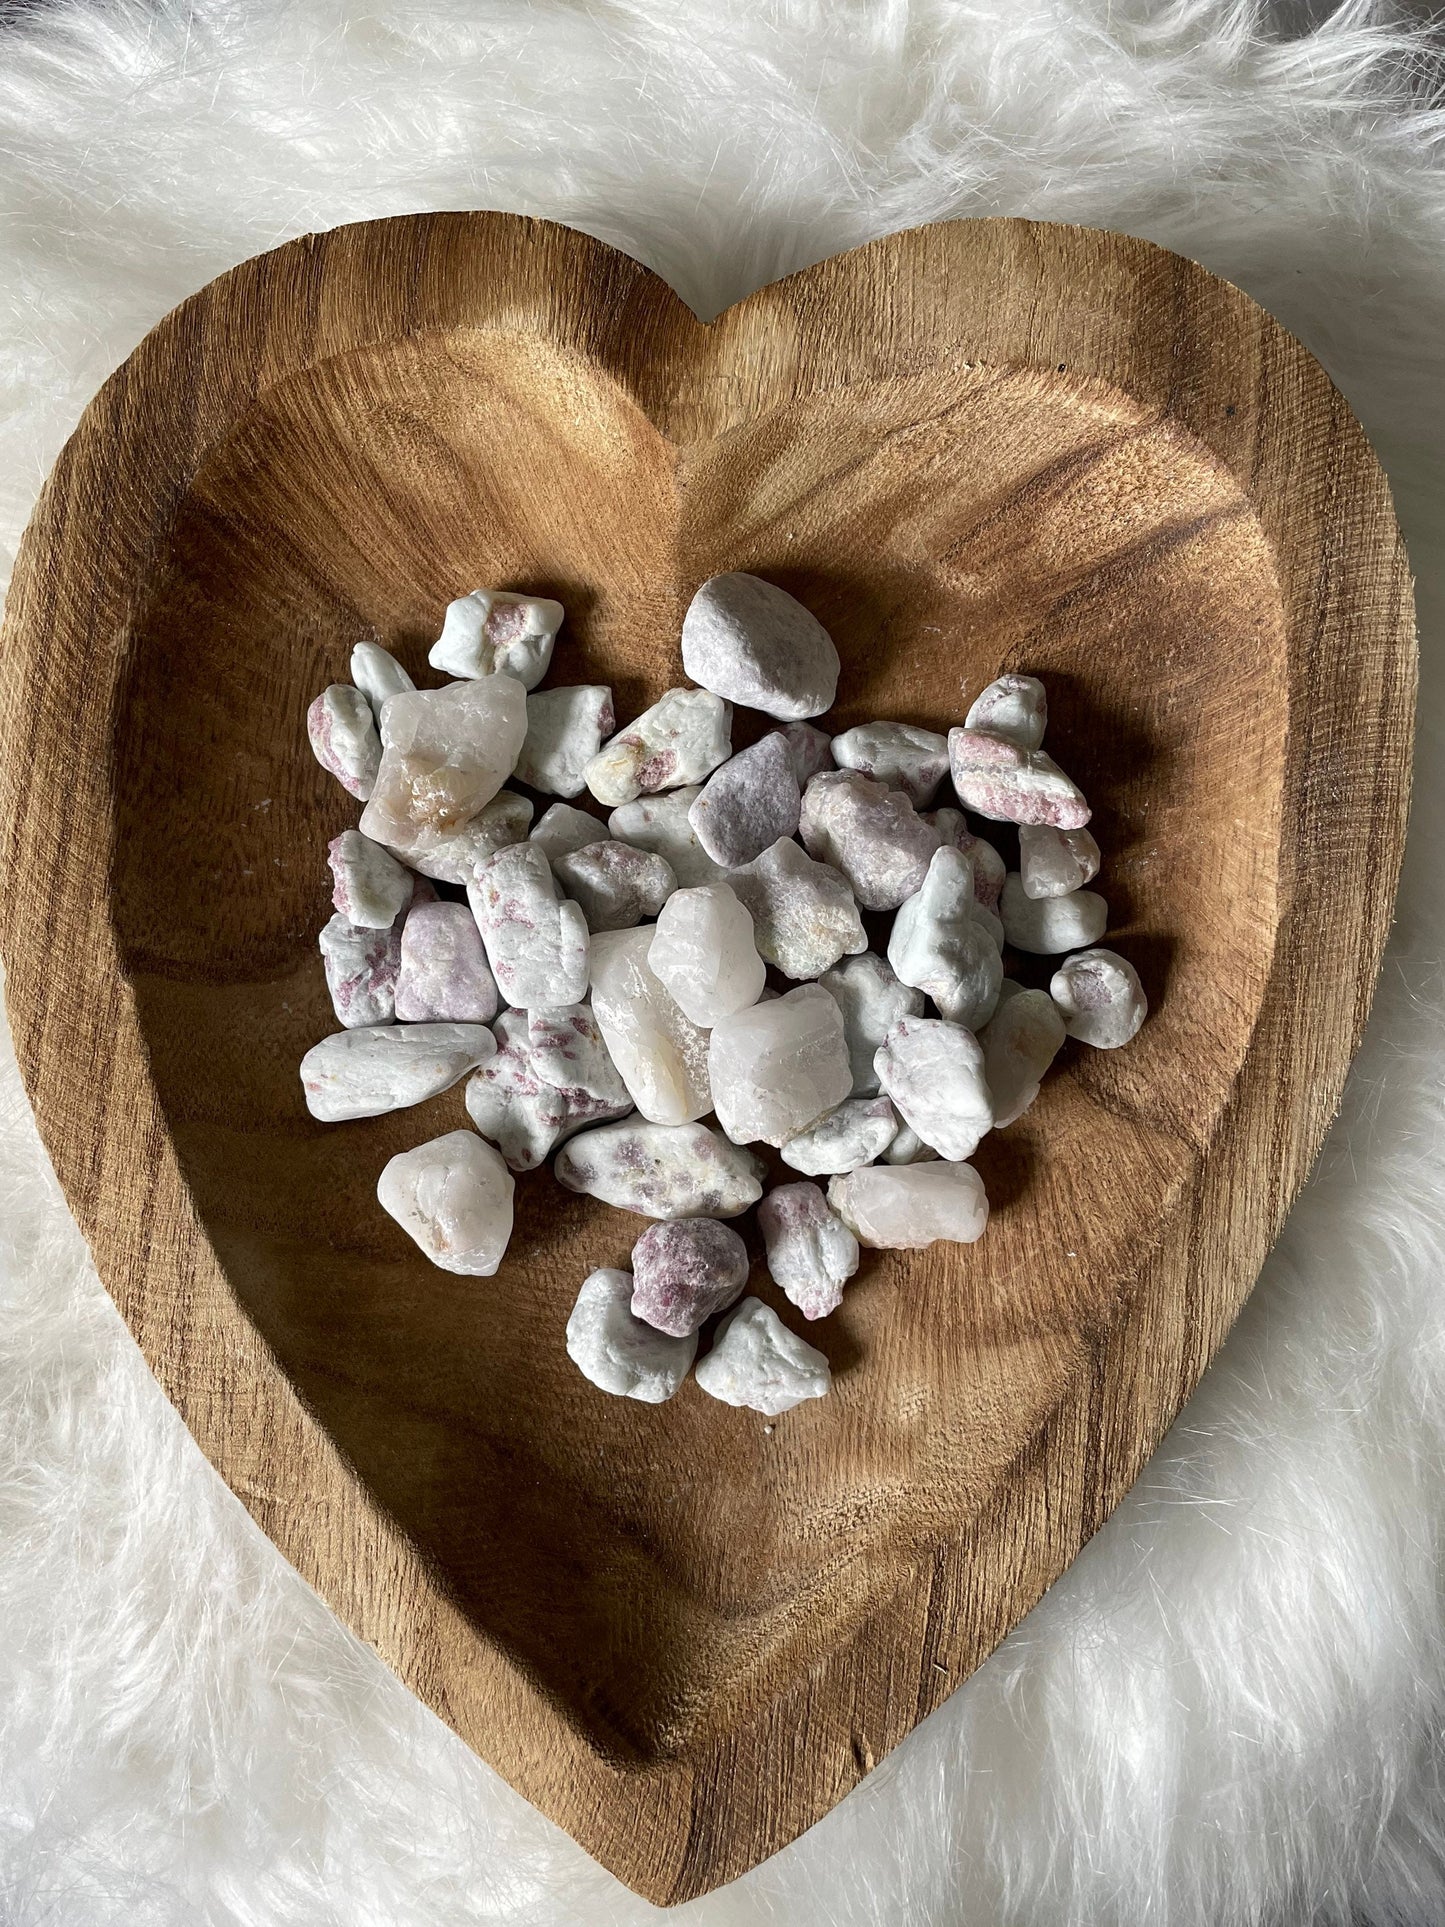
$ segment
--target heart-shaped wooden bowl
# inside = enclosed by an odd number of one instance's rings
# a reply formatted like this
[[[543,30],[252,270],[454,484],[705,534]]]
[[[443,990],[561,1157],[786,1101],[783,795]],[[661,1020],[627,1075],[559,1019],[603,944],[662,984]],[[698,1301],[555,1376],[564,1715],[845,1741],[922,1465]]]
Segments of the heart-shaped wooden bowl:
[[[1344,402],[1308,355],[1240,292],[1154,246],[1100,232],[999,220],[900,233],[767,288],[705,327],[648,271],[584,235],[503,215],[399,218],[298,241],[223,276],[164,321],[97,396],[46,485],[12,584],[3,642],[4,953],[15,1039],[44,1137],[103,1277],[199,1443],[267,1533],[344,1620],[497,1769],[635,1889],[674,1902],[736,1876],[817,1819],[955,1687],[1061,1572],[1131,1483],[1228,1329],[1322,1138],[1365,1014],[1392,903],[1406,802],[1414,668],[1410,583],[1384,480]],[[545,1171],[522,1183],[511,1253],[493,1282],[433,1271],[373,1201],[385,1158],[464,1119],[458,1090],[416,1112],[328,1128],[303,1111],[297,1060],[332,1025],[315,946],[329,907],[324,845],[357,811],[306,752],[304,709],[370,632],[420,670],[445,600],[482,582],[547,592],[569,611],[552,681],[612,681],[624,718],[680,680],[679,615],[700,578],[736,566],[778,579],[817,611],[841,646],[840,727],[883,715],[946,728],[985,679],[1019,665],[1048,678],[1051,747],[1094,800],[1116,942],[1143,973],[1154,1015],[1127,1051],[1069,1050],[1032,1111],[980,1154],[996,1214],[980,1246],[874,1256],[819,1341],[838,1373],[834,1395],[769,1424],[686,1389],[657,1410],[596,1394],[564,1357],[564,1319],[589,1267],[624,1262],[641,1222],[563,1192]]]

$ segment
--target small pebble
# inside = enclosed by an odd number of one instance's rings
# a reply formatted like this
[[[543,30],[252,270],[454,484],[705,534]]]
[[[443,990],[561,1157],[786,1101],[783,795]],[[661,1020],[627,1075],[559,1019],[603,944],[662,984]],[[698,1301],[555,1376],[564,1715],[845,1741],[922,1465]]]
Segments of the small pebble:
[[[382,746],[370,703],[361,691],[347,684],[333,684],[314,700],[307,713],[308,735],[316,760],[354,796],[364,802],[372,796],[382,758]]]
[[[684,670],[696,682],[730,701],[787,722],[823,714],[834,702],[840,667],[837,651],[827,632],[808,609],[778,586],[747,573],[731,572],[710,578],[696,592],[683,619],[681,642]]]
[[[447,604],[442,632],[427,658],[432,667],[450,675],[475,679],[501,674],[514,678],[530,691],[541,681],[550,663],[557,632],[565,615],[561,603],[503,591],[478,589]]]
[[[989,1213],[983,1182],[974,1168],[966,1163],[936,1161],[900,1167],[872,1166],[829,1180],[828,1202],[863,1245],[877,1249],[919,1249],[941,1240],[970,1244],[982,1236]]]
[[[492,1032],[483,1025],[448,1023],[352,1028],[327,1036],[306,1053],[299,1068],[307,1107],[314,1118],[328,1122],[375,1116],[417,1104],[445,1090],[493,1055],[496,1047]]]
[[[936,1019],[917,1018],[901,1020],[878,1050],[876,1064],[882,1088],[910,1128],[945,1160],[960,1162],[971,1155],[994,1121],[982,1050],[975,1036],[962,1026]]]
[[[475,920],[465,904],[440,901],[411,908],[401,930],[399,968],[395,988],[395,1016],[402,1022],[448,1021],[490,1023],[498,1011],[498,992]]]
[[[800,822],[801,838],[810,856],[836,867],[849,883],[863,908],[877,911],[892,910],[920,888],[931,858],[940,845],[937,831],[917,814],[906,794],[850,769],[822,773],[811,780],[803,799]]]
[[[532,801],[503,788],[463,830],[438,840],[408,860],[425,876],[462,886],[471,882],[481,864],[501,849],[526,840],[533,813]]]
[[[1000,901],[1000,912],[1007,941],[1017,949],[1033,954],[1056,955],[1097,943],[1107,928],[1108,904],[1100,894],[1086,890],[1075,890],[1067,895],[1032,898],[1025,893],[1019,873],[1011,872],[1007,876]]]
[[[1064,1021],[1051,997],[1040,990],[1006,986],[1010,993],[1002,997],[992,1018],[977,1035],[983,1052],[985,1076],[992,1101],[994,1128],[1001,1129],[1014,1122],[1035,1100],[1043,1078],[1063,1044],[1066,1035]]]
[[[1031,675],[1008,674],[989,684],[974,701],[966,716],[965,727],[1001,737],[1026,751],[1038,750],[1043,742],[1047,721],[1047,698],[1043,683]]]
[[[513,1180],[496,1151],[468,1130],[456,1130],[392,1157],[383,1169],[377,1184],[378,1201],[435,1265],[454,1274],[493,1277],[502,1262],[513,1227]]]
[[[670,1337],[634,1316],[629,1306],[634,1285],[631,1274],[621,1269],[598,1269],[584,1281],[566,1327],[567,1352],[585,1378],[602,1391],[652,1404],[664,1403],[678,1392],[693,1362],[698,1344],[694,1334],[681,1338]]]
[[[756,949],[751,917],[727,884],[677,890],[661,908],[647,955],[648,966],[693,1024],[706,1027],[757,1002],[765,986],[765,967]]]
[[[406,670],[389,651],[374,642],[362,641],[354,647],[350,660],[350,671],[353,684],[367,697],[375,719],[379,724],[383,703],[393,695],[412,691],[415,687],[414,681]]]
[[[1137,970],[1125,958],[1106,948],[1093,948],[1068,958],[1051,979],[1050,994],[1062,1014],[1069,1036],[1099,1049],[1115,1049],[1130,1041],[1142,1026],[1149,1007]]]
[[[607,826],[596,817],[567,803],[557,803],[549,807],[532,831],[531,840],[553,864],[559,857],[608,839]]]
[[[925,814],[924,819],[938,830],[941,846],[955,847],[970,858],[973,864],[975,898],[981,906],[996,910],[1007,869],[1005,860],[989,842],[971,831],[962,812],[951,808],[942,808]]]
[[[645,917],[655,917],[677,886],[675,873],[663,857],[606,837],[553,860],[553,875],[565,893],[581,907],[593,933],[631,929]]]
[[[592,1008],[607,1048],[639,1111],[651,1122],[675,1126],[701,1117],[714,1107],[708,1081],[708,1034],[688,1018],[649,966],[648,958],[655,931],[648,928],[598,934],[592,945]]]
[[[1025,825],[1046,824],[1065,829],[1081,827],[1089,821],[1091,810],[1079,789],[1044,751],[1021,748],[1001,736],[956,728],[948,735],[954,788],[965,807],[991,819]]]
[[[944,1018],[973,1030],[988,1020],[996,1004],[1003,975],[1000,948],[984,919],[993,915],[976,901],[971,859],[949,845],[935,853],[921,890],[899,909],[888,943],[888,960],[898,978],[932,998]]]
[[[536,1169],[558,1144],[579,1130],[628,1113],[632,1102],[612,1066],[585,1006],[571,1006],[567,1013],[583,1013],[596,1046],[571,1081],[557,1081],[556,1038],[537,1031],[538,1020],[566,1022],[561,1012],[506,1011],[496,1020],[497,1053],[469,1080],[465,1097],[467,1110],[479,1132],[496,1144],[510,1168],[521,1173]]]
[[[723,1129],[736,1144],[763,1141],[778,1147],[805,1130],[849,1096],[852,1082],[842,1016],[837,1003],[817,984],[807,984],[781,997],[720,1020],[712,1029],[707,1061],[713,1106]]]
[[[631,1307],[633,1314],[658,1330],[678,1338],[694,1335],[707,1318],[735,1303],[746,1285],[750,1263],[744,1241],[732,1227],[709,1217],[694,1217],[651,1225],[636,1242],[632,1254],[634,1286]]]
[[[649,1218],[668,1219],[702,1216],[728,1218],[739,1215],[762,1196],[763,1164],[754,1154],[731,1143],[702,1123],[666,1125],[628,1121],[585,1131],[563,1146],[553,1163],[554,1174],[564,1187]]]
[[[701,793],[700,786],[692,785],[654,797],[640,798],[612,810],[607,823],[613,837],[662,856],[670,863],[681,887],[693,888],[726,881],[728,873],[709,857],[698,840],[690,820],[691,807]]]
[[[609,686],[569,686],[531,693],[527,701],[527,731],[515,772],[518,780],[546,794],[567,798],[578,796],[586,789],[586,769],[616,727],[611,691]]]
[[[859,1097],[847,1099],[804,1132],[781,1145],[782,1162],[809,1176],[845,1173],[870,1163],[883,1154],[899,1129],[899,1121],[890,1101],[882,1096],[869,1098]]]
[[[841,1302],[844,1286],[858,1270],[860,1255],[857,1238],[829,1207],[822,1189],[816,1184],[800,1182],[779,1186],[768,1192],[758,1205],[758,1223],[765,1244],[769,1274],[791,1302],[811,1321],[829,1315]]]
[[[922,991],[901,983],[890,966],[871,951],[866,950],[824,973],[818,982],[838,1002],[843,1018],[853,1080],[853,1096],[876,1096],[880,1088],[874,1065],[874,1055],[890,1030],[902,1017],[923,1015],[924,1001]]]
[[[335,909],[352,924],[369,928],[388,928],[412,900],[415,883],[414,875],[385,849],[357,830],[346,830],[328,843],[328,864],[335,879],[332,896]]]
[[[1033,900],[1067,895],[1089,883],[1099,872],[1101,855],[1097,842],[1087,829],[1059,830],[1046,825],[1030,825],[1019,828],[1020,870],[1024,894]]]
[[[397,923],[384,927],[356,926],[338,911],[320,932],[319,943],[327,984],[336,1018],[346,1029],[364,1028],[391,1023],[395,1015],[395,992],[400,956],[400,928]]]
[[[508,675],[496,675],[477,681],[395,695],[385,704],[381,725],[382,761],[359,827],[367,834],[412,862],[467,827],[492,800],[515,765],[525,733],[526,697],[522,684]]]
[[[782,837],[791,837],[798,828],[801,798],[790,750],[782,735],[774,731],[715,770],[690,808],[689,820],[702,848],[715,862],[729,870],[751,861]]]
[[[531,841],[501,849],[481,866],[466,893],[485,945],[487,958],[503,1000],[520,1009],[581,1002],[588,985],[589,937],[585,916],[575,903],[558,897],[546,856]]]
[[[816,979],[846,954],[860,954],[868,945],[851,888],[836,868],[813,860],[790,839],[781,839],[751,863],[726,874],[727,880],[753,919],[755,942],[761,956],[792,980]]]
[[[808,1400],[826,1395],[831,1388],[831,1373],[826,1356],[787,1329],[774,1311],[757,1298],[748,1297],[719,1325],[710,1351],[695,1366],[695,1379],[701,1390],[730,1406],[750,1408],[772,1418]]]
[[[925,1144],[908,1124],[901,1124],[897,1133],[883,1154],[883,1162],[892,1165],[904,1165],[935,1160],[939,1154],[930,1146]]]
[[[832,758],[839,768],[857,771],[893,788],[903,790],[917,810],[929,804],[950,767],[947,737],[928,730],[898,722],[880,721],[856,727],[832,739]]]
[[[807,722],[796,721],[786,725],[781,733],[789,748],[795,777],[801,792],[815,775],[834,766],[830,736],[826,732]]]
[[[609,807],[624,805],[640,795],[700,783],[731,754],[731,707],[706,689],[674,688],[618,734],[587,765],[586,782],[596,800]]]

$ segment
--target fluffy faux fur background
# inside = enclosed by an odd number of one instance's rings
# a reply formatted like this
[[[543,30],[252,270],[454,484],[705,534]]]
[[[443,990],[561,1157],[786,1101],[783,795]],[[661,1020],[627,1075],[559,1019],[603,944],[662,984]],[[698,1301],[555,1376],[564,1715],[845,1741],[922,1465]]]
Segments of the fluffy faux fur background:
[[[1230,1345],[1125,1507],[996,1657],[827,1821],[769,1865],[679,1916],[702,1927],[981,1927],[1228,1927],[1228,1923],[1433,1923],[1445,1918],[1445,1620],[1441,1592],[1445,1391],[1442,855],[1445,569],[1445,181],[1437,58],[1426,28],[1373,3],[1282,11],[1239,0],[197,0],[68,0],[0,11],[0,538],[7,564],[42,478],[89,394],[166,308],[230,263],[310,228],[413,208],[497,205],[575,222],[646,259],[706,315],[771,277],[894,227],[960,214],[1018,213],[1123,227],[1180,249],[1247,287],[1321,356],[1356,406],[1391,472],[1419,579],[1424,671],[1415,824],[1393,948],[1344,1116]],[[334,1623],[259,1537],[188,1441],[109,1306],[45,1163],[8,1055],[0,1084],[3,1310],[0,1316],[0,1916],[9,1927],[457,1927],[608,1927],[652,1914],[508,1791]]]

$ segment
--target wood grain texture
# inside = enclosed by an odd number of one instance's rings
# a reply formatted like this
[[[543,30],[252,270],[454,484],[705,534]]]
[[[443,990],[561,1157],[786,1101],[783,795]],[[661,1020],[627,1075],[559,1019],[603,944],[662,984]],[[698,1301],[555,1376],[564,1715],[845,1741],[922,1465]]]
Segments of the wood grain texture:
[[[1309,355],[1238,291],[1153,246],[1093,231],[998,220],[901,233],[764,289],[705,328],[639,265],[574,231],[491,214],[400,218],[301,240],[227,274],[163,321],[95,399],[46,486],[16,569],[3,632],[3,946],[11,1020],[40,1128],[104,1279],[193,1435],[265,1531],[346,1622],[495,1767],[634,1888],[667,1903],[733,1878],[814,1822],[965,1678],[1075,1555],[1133,1481],[1228,1329],[1319,1146],[1365,1016],[1393,900],[1407,792],[1415,665],[1409,579],[1384,480],[1344,402]],[[369,632],[419,671],[448,597],[485,582],[555,594],[569,610],[551,682],[612,681],[624,717],[680,679],[678,620],[697,581],[727,566],[758,570],[798,593],[834,632],[844,660],[838,727],[886,715],[945,729],[994,673],[1022,666],[1048,680],[1051,748],[1093,799],[1116,943],[1141,969],[1154,1015],[1126,1052],[1068,1051],[1036,1107],[979,1153],[996,1214],[980,1246],[871,1256],[839,1315],[807,1333],[834,1361],[836,1394],[765,1426],[688,1388],[660,1410],[596,1395],[563,1355],[565,1317],[586,1269],[625,1261],[641,1221],[561,1192],[546,1173],[519,1185],[517,1234],[498,1278],[478,1285],[432,1271],[373,1202],[387,1156],[463,1120],[460,1090],[400,1116],[325,1128],[305,1115],[295,1065],[331,1022],[314,941],[329,908],[323,846],[356,812],[306,752],[304,708]]]

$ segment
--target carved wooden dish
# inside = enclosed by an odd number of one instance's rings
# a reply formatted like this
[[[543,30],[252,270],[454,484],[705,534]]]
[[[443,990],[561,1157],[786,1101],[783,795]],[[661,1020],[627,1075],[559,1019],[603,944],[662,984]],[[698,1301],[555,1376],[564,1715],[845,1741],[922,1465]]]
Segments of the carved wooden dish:
[[[344,1620],[497,1769],[635,1889],[666,1903],[739,1875],[815,1821],[959,1684],[1064,1568],[1133,1481],[1235,1317],[1336,1105],[1387,931],[1404,823],[1414,676],[1410,583],[1384,480],[1350,412],[1311,357],[1238,291],[1158,248],[1100,232],[1015,222],[955,223],[894,236],[764,289],[705,328],[642,267],[577,232],[490,213],[394,219],[298,241],[227,274],[165,319],[95,399],[45,487],[11,588],[3,640],[4,950],[11,1021],[44,1138],[104,1278],[192,1433],[261,1526]],[[386,1157],[464,1120],[460,1088],[415,1112],[328,1128],[303,1110],[297,1060],[332,1024],[315,942],[329,909],[324,845],[357,811],[306,751],[305,706],[372,632],[419,672],[446,599],[482,582],[542,591],[568,608],[551,682],[611,681],[625,718],[680,679],[679,616],[700,578],[736,566],[772,576],[820,614],[843,653],[837,728],[885,715],[944,729],[995,672],[1024,666],[1048,681],[1051,748],[1094,801],[1114,942],[1142,971],[1154,1015],[1127,1051],[1068,1050],[1033,1110],[979,1153],[996,1214],[980,1246],[873,1256],[836,1317],[808,1331],[838,1372],[834,1395],[766,1425],[688,1388],[662,1409],[597,1394],[565,1358],[563,1324],[585,1271],[625,1260],[642,1221],[563,1192],[545,1172],[519,1184],[517,1233],[493,1282],[435,1272],[373,1202]]]

